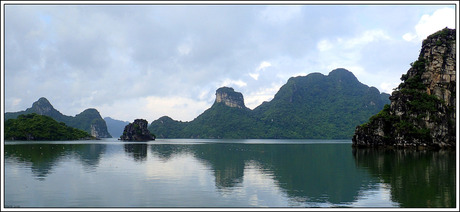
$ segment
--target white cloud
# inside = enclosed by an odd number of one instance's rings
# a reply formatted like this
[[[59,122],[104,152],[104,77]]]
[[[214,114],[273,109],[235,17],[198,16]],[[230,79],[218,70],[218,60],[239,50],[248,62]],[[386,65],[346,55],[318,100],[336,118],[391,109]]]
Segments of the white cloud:
[[[271,66],[271,63],[266,61],[265,61],[261,62],[261,63],[256,70],[259,71],[260,71],[266,68]]]
[[[333,48],[333,44],[327,40],[320,40],[322,41],[318,42],[317,47],[318,50],[322,52],[323,51],[327,51]]]
[[[233,80],[226,78],[228,79],[223,80],[223,81],[220,85],[220,87],[226,86],[228,87],[232,87],[232,85],[238,86],[239,87],[243,87],[247,86],[247,83],[241,80]]]
[[[384,92],[390,94],[392,93],[394,88],[396,88],[399,84],[400,83],[392,82],[382,82],[380,85],[379,90],[380,92]]]
[[[278,91],[284,83],[273,83],[272,82],[271,87],[258,89],[254,92],[244,95],[245,103],[245,104],[248,108],[253,109],[261,104],[265,101],[270,101]]]
[[[357,47],[358,46],[363,46],[369,44],[369,43],[381,40],[386,40],[390,39],[390,38],[384,30],[379,29],[376,29],[372,30],[368,30],[364,32],[361,36],[350,39],[345,41],[344,46],[346,48],[352,49]]]
[[[272,64],[271,63],[266,61],[262,61],[258,67],[256,68],[255,72],[251,73],[249,73],[249,76],[254,79],[257,80],[258,80],[259,76],[260,76],[260,72],[264,70],[266,68],[272,66]]]
[[[249,73],[249,76],[256,80],[258,80],[258,78],[260,74],[258,73]]]
[[[419,42],[421,41],[431,34],[446,27],[451,28],[455,28],[455,10],[451,8],[444,8],[436,10],[432,15],[427,14],[423,15],[415,27],[415,32],[409,32],[403,35],[403,40],[410,41]]]

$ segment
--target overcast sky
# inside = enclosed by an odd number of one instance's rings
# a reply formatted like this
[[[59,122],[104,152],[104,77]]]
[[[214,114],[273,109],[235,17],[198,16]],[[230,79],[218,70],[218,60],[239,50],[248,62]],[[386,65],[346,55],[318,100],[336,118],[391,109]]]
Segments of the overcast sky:
[[[400,83],[400,77],[418,57],[422,41],[428,35],[446,27],[455,28],[457,9],[453,1],[451,5],[277,5],[16,5],[5,5],[4,10],[4,71],[4,111],[9,112],[25,110],[41,97],[46,97],[62,114],[74,116],[88,108],[96,108],[103,116],[131,122],[137,118],[147,119],[149,123],[165,115],[177,120],[190,121],[212,105],[214,101],[216,88],[228,85],[243,94],[246,106],[253,109],[264,101],[269,101],[279,89],[291,77],[317,72],[327,75],[333,69],[344,68],[354,73],[360,82],[388,93]]]

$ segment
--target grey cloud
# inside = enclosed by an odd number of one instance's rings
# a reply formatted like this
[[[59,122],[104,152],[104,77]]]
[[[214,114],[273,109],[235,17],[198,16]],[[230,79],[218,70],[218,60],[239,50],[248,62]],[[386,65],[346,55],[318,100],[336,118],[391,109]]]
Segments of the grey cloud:
[[[68,110],[76,112],[82,108],[110,105],[122,99],[131,99],[153,96],[159,97],[178,96],[199,101],[212,101],[214,92],[225,80],[242,81],[246,86],[235,88],[246,96],[256,91],[272,88],[274,84],[281,84],[294,74],[314,72],[330,72],[324,68],[332,59],[348,52],[342,49],[332,58],[320,58],[316,44],[323,39],[351,38],[369,29],[381,28],[394,38],[406,32],[400,28],[411,28],[417,23],[421,8],[389,7],[384,11],[394,10],[393,16],[375,14],[382,10],[378,7],[330,6],[306,5],[299,7],[291,7],[244,5],[130,5],[56,6],[49,5],[35,6],[19,6],[5,7],[5,95],[7,111],[17,111],[29,107],[31,102],[43,96],[68,106]],[[381,56],[383,61],[397,61],[390,66],[395,69],[408,64],[408,58],[395,59],[398,50],[405,52],[406,43],[383,42],[370,44],[362,49],[360,62],[367,70],[378,71],[373,54],[378,54],[380,48],[393,49]],[[261,72],[257,81],[249,76],[263,61],[271,62],[272,66]],[[13,99],[23,99],[18,105],[13,104]],[[410,15],[410,20],[397,20]],[[201,94],[213,94],[209,99]]]

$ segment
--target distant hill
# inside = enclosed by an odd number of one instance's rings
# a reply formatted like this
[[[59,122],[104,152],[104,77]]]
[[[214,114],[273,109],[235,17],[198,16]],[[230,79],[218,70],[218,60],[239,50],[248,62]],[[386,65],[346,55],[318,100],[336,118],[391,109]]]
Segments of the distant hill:
[[[264,102],[253,110],[245,107],[242,93],[235,92],[233,88],[223,87],[216,90],[216,99],[213,105],[192,121],[188,122],[181,122],[173,120],[166,116],[152,122],[148,129],[159,138],[308,138],[331,139],[348,139],[352,137],[356,125],[361,124],[368,120],[371,115],[381,110],[385,104],[389,103],[389,94],[381,93],[374,87],[370,87],[359,82],[353,74],[345,69],[337,69],[332,71],[326,76],[319,73],[313,73],[306,76],[293,77],[281,88],[270,102]]]
[[[5,129],[4,139],[7,140],[70,140],[95,139],[87,132],[71,127],[66,126],[66,124],[62,122],[58,122],[49,116],[39,115],[35,113],[25,114],[20,115],[15,119],[8,119],[5,123]]]
[[[89,133],[93,136],[99,138],[111,138],[112,136],[108,133],[106,124],[96,109],[87,109],[82,112],[74,117],[64,115],[54,108],[51,104],[46,98],[43,97],[33,103],[32,107],[25,110],[26,111],[13,112],[9,112],[5,113],[5,120],[17,118],[19,115],[35,113],[39,115],[43,115],[48,116],[52,118],[58,122],[62,122],[71,127],[83,130]]]
[[[123,133],[124,127],[130,123],[131,122],[113,119],[110,117],[105,117],[104,119],[107,125],[108,132],[111,133],[109,134],[115,138],[120,138],[120,137]]]
[[[389,94],[381,94],[377,88],[368,86],[361,83],[358,80],[352,73],[345,69],[336,69],[325,75],[318,73],[313,73],[306,76],[292,77],[283,85],[270,102],[264,102],[253,111],[261,120],[267,124],[268,132],[268,137],[281,138],[326,138],[330,139],[349,138],[353,136],[355,126],[365,122],[373,114],[381,110],[386,103],[389,103]]]

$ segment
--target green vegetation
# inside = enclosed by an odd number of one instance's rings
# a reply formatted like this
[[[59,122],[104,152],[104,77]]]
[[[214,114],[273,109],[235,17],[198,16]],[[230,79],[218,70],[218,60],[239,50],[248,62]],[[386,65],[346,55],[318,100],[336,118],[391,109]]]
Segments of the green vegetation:
[[[403,74],[401,78],[402,82],[397,88],[397,89],[404,90],[425,90],[426,88],[422,81],[422,75],[425,71],[425,67],[427,63],[426,59],[422,58],[424,57],[419,57],[419,59],[411,64],[412,69],[415,74],[414,76],[409,77],[408,74]]]
[[[77,128],[85,131],[91,134],[91,126],[96,126],[98,133],[101,137],[106,137],[110,138],[112,136],[108,133],[106,124],[96,109],[87,109],[74,117],[64,115],[55,109],[46,98],[42,97],[37,101],[33,103],[32,107],[27,109],[23,111],[9,113],[5,113],[5,120],[13,119],[21,115],[34,113],[48,116],[59,122],[62,122],[71,127]]]
[[[420,54],[418,60],[412,63],[408,73],[401,76],[402,81],[397,88],[397,92],[393,97],[396,104],[399,104],[393,109],[391,109],[389,105],[385,105],[384,109],[370,118],[368,123],[360,125],[361,129],[368,133],[370,128],[375,129],[383,124],[384,140],[388,141],[397,137],[403,137],[407,139],[417,140],[420,142],[428,143],[431,139],[430,130],[424,127],[427,117],[432,122],[441,122],[438,114],[442,109],[445,104],[445,102],[434,95],[431,95],[426,92],[427,86],[423,83],[422,76],[426,71],[426,67],[429,66],[429,61]],[[436,39],[435,44],[440,47],[447,38],[449,31],[447,28],[429,36],[424,42],[424,46],[432,39]],[[455,112],[454,108],[448,106],[447,113]],[[397,109],[399,114],[395,115],[392,111]]]
[[[437,39],[435,43],[436,46],[441,46],[444,42],[441,40],[447,40],[448,37],[451,32],[448,27],[447,29],[447,27],[443,29],[438,31],[437,32],[430,35],[423,41],[423,45],[425,45],[429,42],[434,38],[436,38]],[[453,41],[447,41],[450,42],[454,42],[455,40]]]
[[[36,114],[35,112],[31,114],[20,115],[15,119],[9,119],[5,121],[5,129],[4,139],[7,140],[76,140],[92,138],[90,134],[84,131],[70,127],[68,127],[65,123],[56,121],[50,117]]]
[[[278,138],[311,138],[334,139],[344,139],[352,137],[355,127],[368,120],[371,115],[376,113],[383,108],[386,103],[389,103],[388,94],[382,94],[375,88],[367,86],[359,82],[352,73],[344,69],[336,69],[327,76],[318,73],[309,75],[305,77],[299,77],[291,78],[280,90],[272,101],[265,103],[253,110],[258,114],[265,123],[269,123],[271,136]]]
[[[336,69],[327,76],[317,73],[310,74],[306,76],[291,78],[278,92],[270,102],[265,102],[253,110],[245,108],[234,108],[226,106],[223,102],[215,104],[191,122],[181,122],[175,121],[168,117],[163,117],[151,123],[149,130],[156,133],[161,138],[299,138],[322,139],[344,139],[351,138],[356,126],[361,124],[368,120],[370,116],[382,109],[385,104],[389,103],[388,94],[382,94],[375,88],[360,83],[352,73],[344,69]],[[233,89],[225,91],[230,95],[234,93]]]

